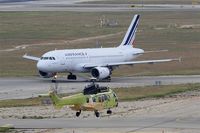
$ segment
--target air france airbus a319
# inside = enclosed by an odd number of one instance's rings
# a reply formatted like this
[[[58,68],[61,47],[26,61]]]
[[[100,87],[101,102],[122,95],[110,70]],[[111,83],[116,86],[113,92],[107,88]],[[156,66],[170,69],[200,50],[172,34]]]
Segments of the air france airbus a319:
[[[91,73],[92,77],[98,80],[103,80],[105,79],[110,80],[111,78],[112,71],[116,68],[121,65],[127,65],[142,64],[146,63],[149,64],[167,62],[179,60],[180,59],[167,59],[153,60],[133,61],[135,58],[145,53],[150,53],[148,52],[144,52],[144,50],[143,49],[135,48],[133,45],[135,38],[140,15],[135,15],[133,18],[131,23],[125,35],[123,40],[119,46],[118,47],[106,48],[99,48],[77,49],[70,49],[58,50],[50,51],[42,55],[42,57],[40,58],[32,56],[29,56],[26,54],[23,56],[24,58],[37,61],[37,66],[40,76],[44,78],[52,78],[52,81],[55,81],[57,73],[65,72],[69,73],[68,77],[67,78],[71,80],[75,80],[77,79],[76,75],[73,74],[76,73],[86,73],[84,72]]]

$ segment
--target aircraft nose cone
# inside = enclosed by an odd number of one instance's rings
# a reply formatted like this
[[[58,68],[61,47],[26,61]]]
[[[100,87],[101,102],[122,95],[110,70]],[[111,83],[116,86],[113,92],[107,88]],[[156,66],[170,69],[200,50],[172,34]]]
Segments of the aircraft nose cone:
[[[46,69],[44,62],[40,61],[38,61],[37,66],[38,70],[43,71],[45,71],[45,67]]]

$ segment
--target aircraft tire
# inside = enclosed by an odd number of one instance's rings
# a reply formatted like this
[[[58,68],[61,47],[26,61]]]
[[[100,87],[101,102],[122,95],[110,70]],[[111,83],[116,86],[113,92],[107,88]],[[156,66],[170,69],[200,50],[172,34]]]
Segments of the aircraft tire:
[[[107,114],[111,115],[112,113],[113,112],[109,109],[108,111],[107,109]]]
[[[52,79],[51,81],[52,83],[56,83],[56,79]]]
[[[79,117],[81,113],[82,112],[76,112],[76,117]]]
[[[75,80],[77,79],[76,75],[72,75],[72,79]]]
[[[100,116],[100,113],[97,111],[95,111],[95,116],[98,117]]]
[[[77,78],[76,75],[75,75],[69,74],[71,75],[68,75],[67,79],[74,80],[78,79]]]

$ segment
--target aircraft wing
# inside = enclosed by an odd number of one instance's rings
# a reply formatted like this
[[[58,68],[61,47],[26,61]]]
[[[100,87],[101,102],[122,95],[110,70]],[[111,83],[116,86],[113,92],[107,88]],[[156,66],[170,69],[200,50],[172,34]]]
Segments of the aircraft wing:
[[[176,58],[174,59],[167,59],[153,60],[149,60],[137,61],[123,62],[110,63],[104,64],[87,64],[82,67],[87,68],[91,68],[99,66],[104,67],[112,66],[127,65],[143,64],[150,64],[161,63],[166,62],[177,61],[181,61],[181,58]]]
[[[22,56],[24,57],[23,58],[36,61],[39,61],[41,59],[39,57],[31,56],[30,56],[26,54]]]

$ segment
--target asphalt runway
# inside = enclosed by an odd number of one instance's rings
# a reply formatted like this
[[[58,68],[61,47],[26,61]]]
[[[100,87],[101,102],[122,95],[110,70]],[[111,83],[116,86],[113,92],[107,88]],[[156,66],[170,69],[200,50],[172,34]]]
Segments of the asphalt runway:
[[[198,118],[194,118],[187,120],[188,119],[183,119],[163,117],[151,117],[145,118],[135,117],[133,118],[119,118],[103,119],[99,118],[91,119],[61,119],[63,118],[57,119],[43,119],[39,120],[35,119],[28,119],[24,120],[16,119],[0,119],[0,125],[11,124],[12,124],[17,128],[31,129],[34,128],[38,129],[59,128],[133,128],[130,130],[135,131],[147,128],[186,128],[199,129],[200,131],[200,119]]]
[[[85,12],[103,12],[107,11],[108,12],[113,11],[111,12],[134,11],[200,11],[200,5],[168,5],[166,4],[162,5],[156,4],[158,5],[151,4],[143,5],[139,4],[135,4],[133,8],[132,6],[131,8],[132,4],[83,4],[79,3],[88,0],[36,0],[38,1],[32,0],[25,0],[21,1],[17,0],[0,0],[0,11],[66,11]]]
[[[48,92],[51,88],[55,88],[56,83],[51,83],[51,80],[47,79],[44,79],[37,77],[21,78],[17,77],[19,78],[0,78],[0,99],[16,99],[23,98],[36,97],[40,94],[43,94]],[[112,77],[112,81],[110,82],[97,82],[101,85],[104,86],[108,86],[112,88],[115,87],[134,87],[138,86],[157,85],[159,84],[164,85],[178,84],[195,83],[200,83],[200,75],[192,75],[190,76],[154,76],[134,77]],[[80,78],[76,81],[70,81],[64,78],[60,78],[57,80],[58,92],[61,93],[67,93],[81,91],[87,85],[91,83],[86,80],[87,79]]]

